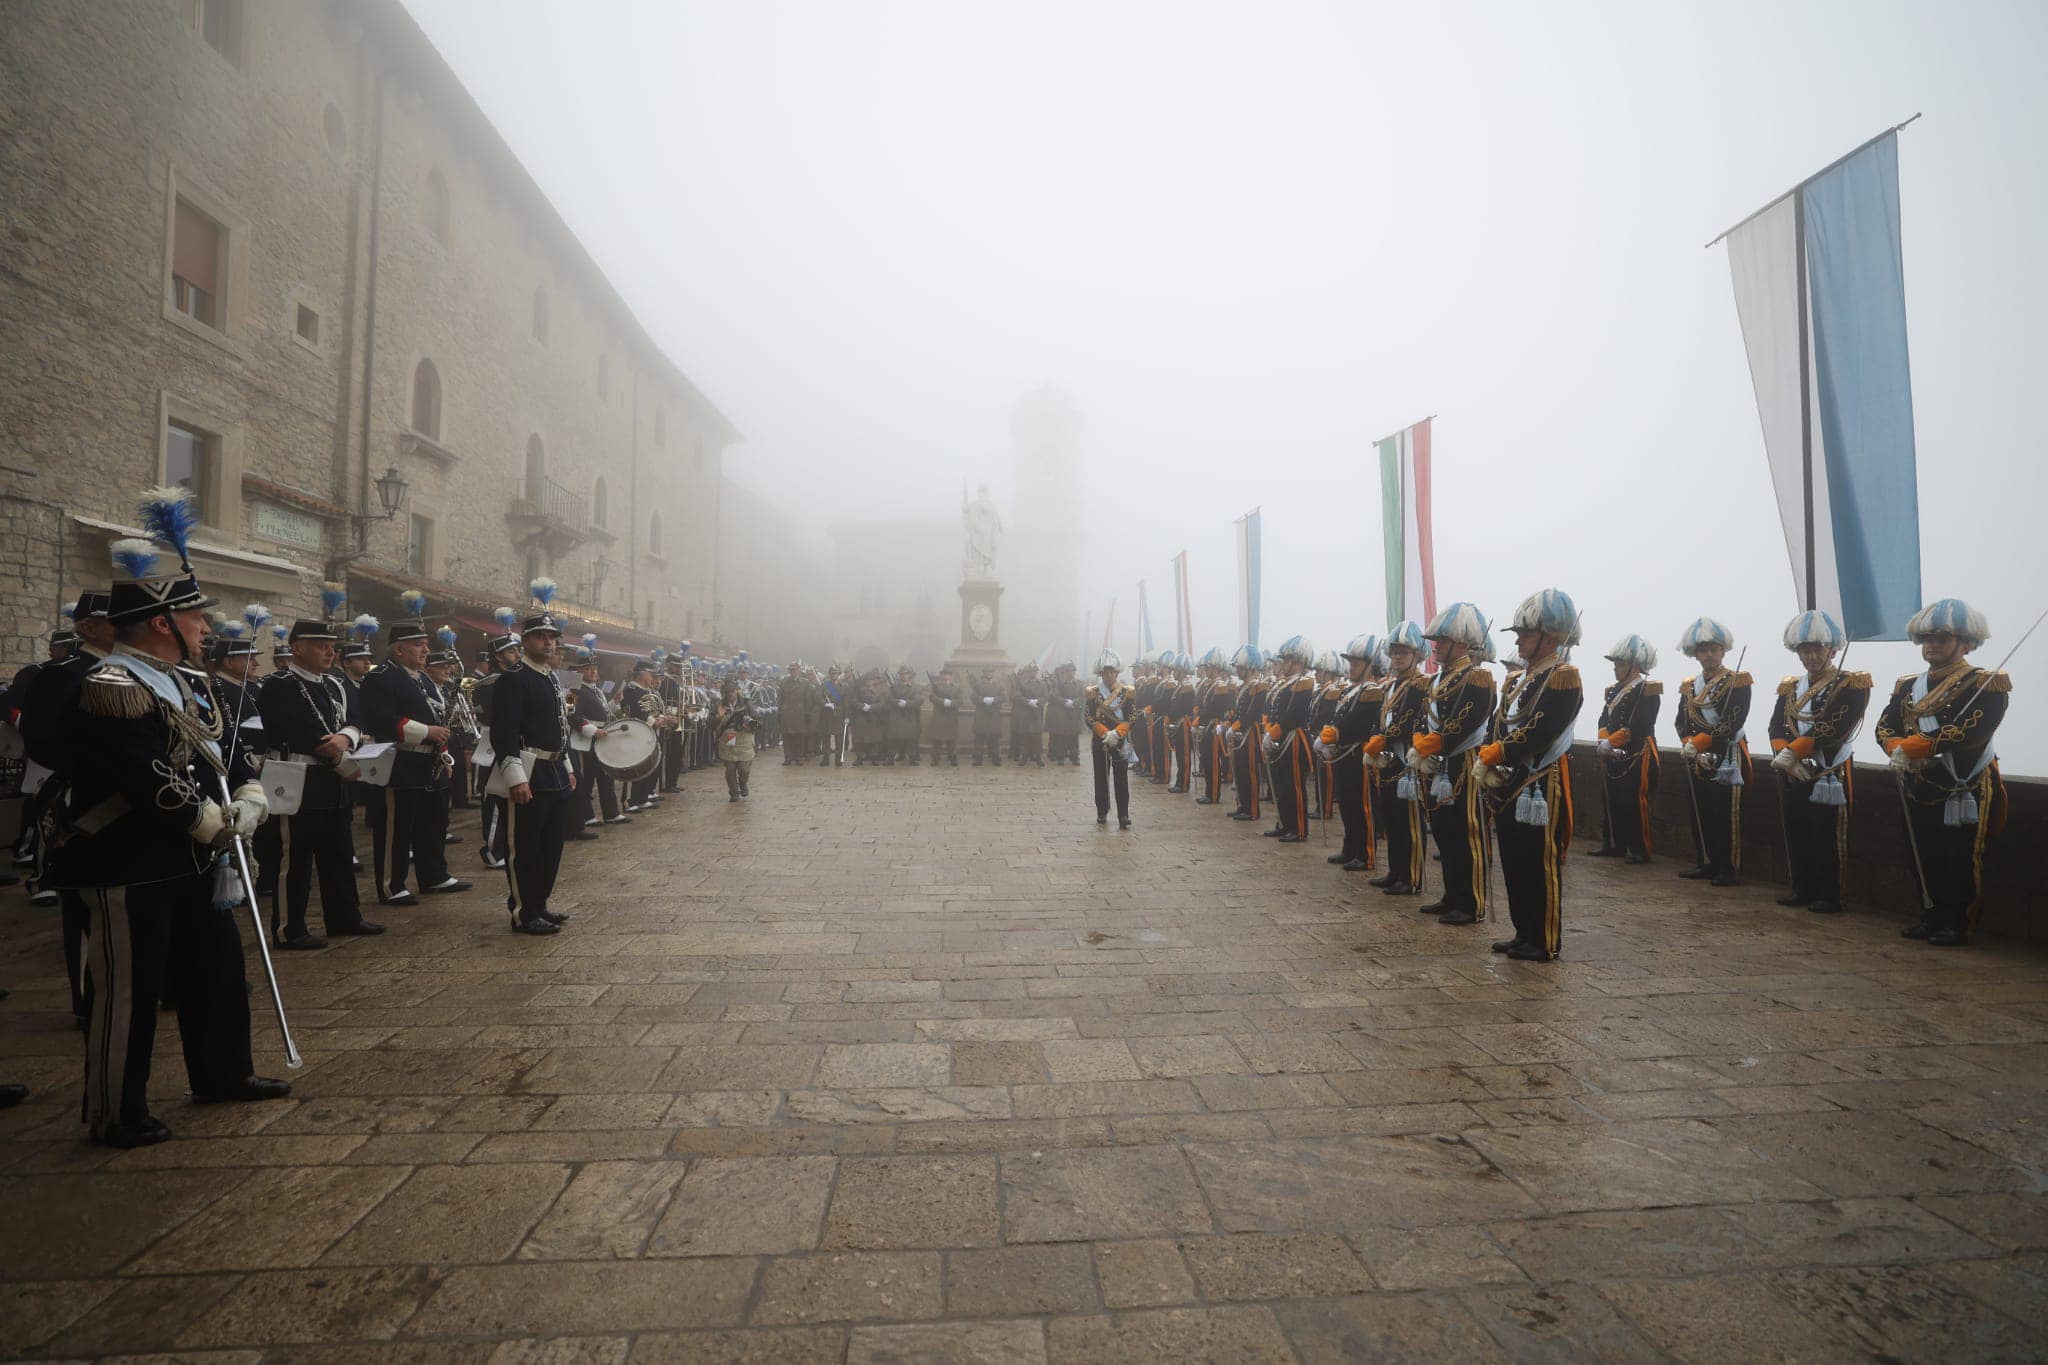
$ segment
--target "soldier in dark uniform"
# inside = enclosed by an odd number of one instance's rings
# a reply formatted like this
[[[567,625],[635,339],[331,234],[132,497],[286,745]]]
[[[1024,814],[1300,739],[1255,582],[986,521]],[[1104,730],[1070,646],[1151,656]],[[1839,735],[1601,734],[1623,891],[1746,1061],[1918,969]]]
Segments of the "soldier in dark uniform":
[[[439,648],[428,655],[424,669],[435,722],[450,731],[449,741],[441,748],[439,768],[435,776],[430,858],[415,852],[415,861],[422,866],[422,883],[433,890],[433,872],[438,870],[443,878],[460,883],[443,888],[450,892],[469,889],[472,884],[452,876],[447,864],[445,849],[450,842],[449,825],[454,791],[459,775],[464,773],[464,732],[457,724],[458,702],[457,680],[462,668],[453,627],[443,626],[435,634]],[[581,837],[580,829],[573,832],[571,837]]]
[[[1780,905],[1805,907],[1817,913],[1839,912],[1841,879],[1847,862],[1848,815],[1853,797],[1853,742],[1868,708],[1873,683],[1868,673],[1848,673],[1834,666],[1836,652],[1847,647],[1846,633],[1828,612],[1813,610],[1800,613],[1784,628],[1783,643],[1796,653],[1806,672],[1780,681],[1768,728],[1773,771],[1777,775],[1791,881],[1790,893],[1777,899]]]
[[[1192,770],[1192,748],[1191,737],[1195,692],[1193,660],[1183,652],[1172,655],[1173,676],[1167,686],[1163,688],[1158,706],[1162,720],[1163,745],[1167,758],[1165,768],[1169,794],[1186,794],[1190,789]]]
[[[678,792],[681,775],[701,762],[694,745],[686,744],[682,726],[664,727],[660,733],[663,761],[658,771],[659,779],[648,796],[649,802],[659,802],[665,794]],[[685,683],[683,656],[657,651],[660,668],[654,685],[664,708],[676,715],[695,706],[694,686]]]
[[[1374,770],[1365,762],[1364,747],[1377,733],[1385,690],[1377,675],[1380,670],[1380,641],[1371,634],[1354,637],[1340,656],[1348,663],[1349,676],[1317,737],[1318,754],[1326,766],[1326,780],[1344,829],[1342,846],[1326,860],[1351,872],[1372,870],[1377,858],[1370,787]]]
[[[360,723],[360,693],[362,681],[375,666],[373,642],[382,625],[375,616],[365,613],[357,616],[349,623],[346,641],[340,646],[337,665],[332,676],[341,683],[348,702],[348,714]],[[358,801],[357,783],[346,780],[343,784],[343,797],[352,872],[360,873],[360,863],[354,851],[354,831]]]
[[[806,673],[800,662],[792,662],[778,689],[778,704],[781,720],[783,751],[782,767],[804,763],[813,752],[816,705],[815,696],[816,684]]]
[[[370,826],[378,903],[399,906],[416,906],[419,900],[407,883],[416,862],[423,892],[465,891],[470,885],[448,874],[435,811],[438,804],[437,784],[450,731],[436,721],[434,703],[424,668],[430,642],[423,618],[425,596],[409,591],[401,597],[416,618],[392,624],[387,631],[387,659],[366,676],[360,698],[363,725],[372,740],[395,745],[388,788],[364,784],[362,790]]]
[[[948,766],[957,768],[960,733],[964,721],[963,706],[964,692],[948,666],[940,670],[931,689],[932,720],[930,726],[930,755],[932,764],[937,767],[943,754]]]
[[[26,697],[43,669],[58,667],[78,654],[81,641],[76,629],[76,607],[67,605],[61,609],[62,625],[48,637],[45,660],[30,663],[17,672],[0,695],[0,721],[21,728]],[[46,779],[40,786],[26,785],[28,775],[25,771],[19,828],[14,845],[13,865],[32,868],[39,864],[41,847],[40,818],[46,802],[56,796],[56,787]],[[60,898],[56,889],[31,884],[30,903],[35,906],[56,904]],[[0,871],[0,887],[16,884],[19,878]]]
[[[202,675],[179,666],[197,662],[211,602],[200,592],[187,562],[185,537],[197,519],[181,490],[159,488],[145,499],[143,521],[178,553],[179,568],[163,570],[154,546],[143,540],[114,541],[115,580],[107,616],[116,631],[116,650],[89,670],[63,723],[72,768],[70,788],[50,852],[54,884],[80,892],[89,906],[93,990],[86,1059],[84,1118],[93,1140],[120,1148],[154,1144],[172,1135],[146,1105],[159,998],[173,982],[188,1079],[196,1102],[272,1099],[290,1094],[289,1084],[254,1075],[241,941],[228,906],[214,892],[223,846],[254,831],[266,813],[263,791],[246,762],[228,771],[217,742],[221,716],[199,693],[210,690]]]
[[[1285,843],[1306,841],[1309,797],[1309,736],[1307,729],[1317,687],[1310,673],[1316,652],[1308,638],[1296,634],[1283,642],[1274,653],[1278,678],[1269,692],[1262,748],[1275,797],[1276,825],[1264,834]]]
[[[972,723],[973,752],[972,766],[981,766],[985,758],[994,766],[1001,766],[1002,760],[1000,748],[1003,731],[1002,705],[1007,694],[1008,682],[1001,674],[991,670],[984,670],[971,678],[971,690],[975,705]]]
[[[924,696],[923,689],[916,683],[914,670],[906,665],[900,667],[894,680],[888,685],[886,709],[883,722],[887,748],[886,761],[891,767],[900,759],[913,766],[921,762],[918,739]]]
[[[95,588],[81,593],[71,613],[77,640],[75,651],[62,660],[48,662],[24,685],[17,683],[20,693],[17,723],[27,757],[50,772],[35,798],[36,820],[60,809],[70,785],[72,767],[68,723],[84,679],[115,647],[115,627],[109,619],[110,593]],[[92,913],[85,899],[75,891],[61,889],[48,877],[48,849],[38,836],[36,870],[31,877],[31,904],[61,903],[61,931],[75,1019],[83,1028],[87,1020],[88,965],[85,953],[85,938]]]
[[[1255,645],[1246,644],[1233,653],[1230,663],[1238,674],[1240,685],[1233,700],[1228,740],[1235,786],[1236,807],[1229,817],[1234,820],[1256,822],[1260,813],[1260,786],[1259,775],[1265,688],[1257,676],[1264,659]]]
[[[1717,621],[1702,617],[1687,627],[1680,640],[1681,651],[1701,664],[1701,674],[1682,683],[1675,725],[1686,761],[1698,858],[1697,866],[1678,875],[1723,887],[1738,885],[1741,845],[1741,792],[1751,775],[1748,747],[1743,733],[1751,703],[1752,680],[1749,674],[1724,668],[1725,651],[1733,644],[1731,633]]]
[[[500,606],[492,612],[499,631],[487,641],[482,674],[472,691],[472,709],[483,736],[489,735],[491,699],[496,683],[506,670],[516,666],[519,654],[518,613],[512,607]],[[472,760],[476,771],[476,789],[481,809],[480,833],[483,841],[479,855],[487,868],[502,869],[505,862],[509,820],[509,805],[504,798],[484,791],[495,758],[486,742],[480,744]]]
[[[1420,793],[1440,858],[1445,886],[1441,899],[1421,907],[1422,913],[1440,915],[1440,924],[1470,924],[1485,915],[1491,853],[1478,782],[1472,772],[1474,756],[1487,737],[1495,706],[1495,681],[1485,662],[1492,650],[1485,619],[1473,604],[1459,601],[1441,610],[1423,633],[1432,642],[1439,671],[1429,688],[1428,725],[1410,736],[1410,781]]]
[[[1330,819],[1335,812],[1336,794],[1329,761],[1316,747],[1324,730],[1332,725],[1336,707],[1350,686],[1342,677],[1344,670],[1335,651],[1325,650],[1318,654],[1315,669],[1316,690],[1305,732],[1310,741],[1310,753],[1316,801],[1310,812],[1310,819]]]
[[[1605,811],[1605,843],[1589,853],[1594,857],[1623,856],[1630,865],[1648,863],[1652,850],[1649,801],[1656,790],[1662,762],[1653,735],[1661,703],[1662,685],[1646,676],[1658,659],[1654,647],[1640,635],[1628,635],[1604,656],[1613,664],[1615,682],[1606,689],[1598,727],[1596,754]]]
[[[355,766],[350,754],[365,740],[361,717],[346,683],[331,672],[338,632],[327,621],[299,620],[289,628],[294,662],[285,672],[270,674],[256,690],[256,707],[262,719],[265,746],[274,759],[304,765],[304,779],[297,813],[276,819],[285,827],[282,924],[277,900],[271,905],[271,933],[278,948],[307,950],[325,947],[325,941],[309,932],[307,914],[316,871],[319,883],[323,924],[329,937],[382,934],[382,925],[363,919],[351,865],[348,788]]]
[[[1514,933],[1492,949],[1517,961],[1552,961],[1560,951],[1562,877],[1572,832],[1569,759],[1575,721],[1584,700],[1577,668],[1565,661],[1563,652],[1578,641],[1580,616],[1568,594],[1551,588],[1531,596],[1518,607],[1511,628],[1522,667],[1503,691],[1491,741],[1481,747],[1471,780],[1492,812]]]
[[[497,771],[495,781],[505,789],[512,811],[508,864],[508,908],[516,932],[538,935],[554,934],[571,917],[548,908],[572,814],[574,778],[567,761],[569,729],[565,700],[550,663],[560,632],[558,620],[547,608],[548,593],[539,596],[542,606],[523,621],[521,663],[502,675],[494,701],[491,737]]]
[[[1990,637],[1985,616],[1958,599],[1945,597],[1923,608],[1907,623],[1907,636],[1919,645],[1927,670],[1899,678],[1877,725],[1877,735],[1903,788],[1909,834],[1921,881],[1923,918],[1901,934],[1941,947],[1967,944],[1979,915],[1982,862],[1986,843],[2005,823],[2007,800],[1994,746],[1995,734],[2008,709],[2011,682],[2004,672],[1971,666],[1966,656]]]
[[[1097,662],[1098,682],[1087,690],[1085,721],[1092,733],[1091,750],[1098,824],[1106,824],[1113,785],[1119,828],[1130,829],[1128,773],[1131,763],[1127,748],[1138,714],[1135,690],[1130,684],[1118,682],[1120,659],[1113,651],[1104,650]]]
[[[1079,737],[1084,726],[1085,704],[1084,686],[1077,680],[1075,664],[1063,662],[1055,668],[1047,699],[1046,731],[1048,738],[1048,758],[1056,765],[1063,763],[1078,767]]]
[[[834,667],[820,683],[814,720],[819,739],[819,766],[844,766],[848,732],[849,708],[853,700],[852,689],[844,670]]]
[[[1196,804],[1221,804],[1223,784],[1230,767],[1230,736],[1228,727],[1236,699],[1237,683],[1230,673],[1228,658],[1220,647],[1212,647],[1202,655],[1201,663],[1207,674],[1206,684],[1198,688],[1195,714],[1203,756],[1204,794],[1196,799]]]
[[[1050,690],[1035,661],[1026,661],[1016,674],[1011,695],[1010,729],[1011,757],[1014,762],[1044,767],[1044,746],[1043,733],[1046,700]]]
[[[1403,620],[1384,639],[1389,671],[1382,704],[1379,733],[1369,739],[1363,752],[1374,773],[1373,788],[1377,805],[1377,825],[1385,831],[1388,854],[1388,871],[1368,883],[1391,895],[1413,895],[1421,889],[1424,870],[1424,813],[1420,790],[1407,773],[1412,735],[1427,725],[1430,682],[1419,666],[1427,647],[1419,624]]]

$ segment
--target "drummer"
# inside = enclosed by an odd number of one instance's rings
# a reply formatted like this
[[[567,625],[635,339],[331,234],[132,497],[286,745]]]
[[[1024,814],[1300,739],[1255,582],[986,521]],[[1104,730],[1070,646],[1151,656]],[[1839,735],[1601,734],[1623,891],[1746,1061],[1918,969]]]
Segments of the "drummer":
[[[586,633],[581,644],[563,647],[579,674],[579,683],[570,695],[574,733],[571,740],[572,762],[576,775],[576,822],[569,837],[575,839],[596,839],[593,828],[601,823],[628,823],[631,819],[620,811],[617,791],[612,777],[595,755],[593,744],[601,730],[615,718],[601,687],[595,635]],[[593,788],[597,799],[593,805]]]

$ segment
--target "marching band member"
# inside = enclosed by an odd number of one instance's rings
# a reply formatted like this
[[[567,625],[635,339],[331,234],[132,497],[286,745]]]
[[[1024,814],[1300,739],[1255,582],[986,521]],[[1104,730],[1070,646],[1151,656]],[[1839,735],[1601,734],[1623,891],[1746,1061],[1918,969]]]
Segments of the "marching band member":
[[[1352,872],[1372,870],[1376,856],[1372,791],[1374,769],[1365,762],[1364,748],[1377,733],[1386,689],[1378,679],[1381,658],[1379,637],[1368,634],[1354,637],[1340,656],[1348,663],[1349,678],[1318,735],[1317,746],[1327,771],[1326,782],[1342,820],[1344,833],[1341,849],[1326,860]]]
[[[1631,865],[1648,863],[1651,854],[1650,799],[1656,790],[1662,762],[1654,739],[1654,726],[1661,703],[1662,685],[1646,676],[1658,660],[1655,648],[1641,636],[1632,634],[1617,642],[1605,656],[1613,666],[1614,683],[1605,689],[1596,749],[1605,816],[1604,843],[1588,855],[1595,857],[1621,856]]]
[[[1270,773],[1276,811],[1276,825],[1263,833],[1284,843],[1304,842],[1307,838],[1308,782],[1307,726],[1316,694],[1316,683],[1309,673],[1315,659],[1314,647],[1305,636],[1295,635],[1282,642],[1275,653],[1278,678],[1269,692],[1262,745],[1266,769]]]
[[[511,808],[507,863],[508,907],[516,933],[552,935],[571,917],[548,908],[572,814],[574,779],[568,764],[569,723],[562,689],[550,666],[561,629],[548,607],[554,584],[539,578],[530,587],[540,608],[527,616],[522,624],[520,664],[500,676],[492,706],[491,741],[496,756],[494,782],[503,787]]]
[[[1096,664],[1098,682],[1087,692],[1085,720],[1093,735],[1091,746],[1098,825],[1107,824],[1113,776],[1119,829],[1130,829],[1128,772],[1132,764],[1127,744],[1139,715],[1134,687],[1118,681],[1121,658],[1105,648]]]
[[[471,704],[482,733],[489,734],[492,699],[495,686],[504,673],[517,666],[520,649],[518,611],[508,606],[496,607],[493,612],[498,632],[487,641],[482,673],[473,690]],[[490,769],[488,745],[480,744],[472,758],[481,810],[482,860],[487,869],[500,870],[505,866],[509,805],[504,798],[485,791]]]
[[[1579,640],[1579,615],[1569,595],[1551,588],[1530,596],[1517,609],[1511,626],[1521,667],[1503,690],[1493,729],[1496,738],[1480,747],[1470,784],[1483,792],[1492,813],[1514,934],[1492,948],[1517,961],[1549,962],[1560,950],[1562,874],[1573,828],[1568,754],[1584,693],[1577,669],[1564,660],[1563,653]]]
[[[1439,671],[1428,691],[1428,726],[1410,735],[1410,781],[1423,801],[1442,864],[1445,887],[1442,899],[1420,908],[1423,914],[1439,914],[1441,924],[1470,924],[1485,915],[1490,853],[1478,783],[1471,772],[1474,755],[1486,738],[1495,703],[1495,678],[1483,664],[1492,652],[1485,619],[1473,604],[1459,601],[1441,610],[1423,634],[1431,642]]]
[[[1741,849],[1741,791],[1751,773],[1747,742],[1743,732],[1751,705],[1751,675],[1725,668],[1725,653],[1733,644],[1732,634],[1717,621],[1702,616],[1687,627],[1680,640],[1680,651],[1700,664],[1700,674],[1681,683],[1676,729],[1686,755],[1698,864],[1679,876],[1723,887],[1738,885]]]
[[[354,772],[350,753],[364,741],[360,714],[343,682],[331,674],[337,631],[326,621],[298,620],[289,629],[294,662],[285,672],[270,674],[256,691],[256,708],[262,719],[265,746],[275,758],[306,765],[297,813],[274,819],[284,830],[285,863],[281,914],[277,897],[271,902],[271,931],[275,947],[311,951],[325,946],[325,940],[309,932],[307,913],[316,871],[319,882],[323,924],[329,937],[380,934],[384,926],[363,918],[355,879],[348,813],[348,776]]]
[[[432,806],[434,849],[443,849],[451,840],[448,827],[458,773],[466,780],[466,769],[462,755],[465,748],[465,731],[457,723],[459,694],[455,684],[461,669],[460,656],[456,648],[457,632],[445,624],[434,635],[439,648],[428,655],[424,669],[435,720],[450,731],[450,742],[442,748],[439,770],[435,773]],[[438,856],[438,867],[448,872],[445,851]],[[465,881],[447,890],[469,889],[472,884]]]
[[[651,657],[636,660],[620,695],[620,710],[625,717],[643,722],[659,731],[667,727],[669,717],[655,684],[659,663]],[[647,810],[657,782],[657,771],[651,772],[627,785],[625,813],[637,813]]]
[[[1901,934],[1941,947],[1967,944],[1980,913],[1982,857],[1989,837],[2004,826],[2006,795],[1994,748],[1995,734],[2009,706],[2010,681],[2006,673],[1972,666],[1965,657],[1990,637],[1985,616],[1957,598],[1944,598],[1925,607],[1907,623],[1907,636],[1919,645],[1926,670],[1899,678],[1880,718],[1876,732],[1901,785],[1922,892],[1923,918]]]
[[[437,824],[438,784],[451,731],[437,722],[431,686],[424,671],[429,641],[424,619],[425,595],[411,589],[401,595],[402,604],[415,616],[387,628],[387,660],[371,671],[364,683],[361,696],[363,725],[372,739],[395,745],[388,789],[362,784],[372,835],[373,867],[379,904],[416,907],[418,899],[407,883],[416,864],[422,891],[446,893],[468,890],[471,884],[453,877],[447,869],[441,828]]]
[[[573,769],[576,780],[576,809],[582,830],[600,823],[612,824],[629,823],[632,818],[621,811],[615,783],[592,749],[572,750]],[[593,743],[602,729],[615,718],[601,686],[595,634],[586,634],[574,654],[580,682],[573,694],[573,723],[586,742]]]
[[[1800,612],[1785,628],[1782,642],[1797,655],[1806,672],[1780,681],[1769,726],[1773,770],[1778,776],[1791,880],[1790,892],[1777,900],[1780,905],[1806,907],[1818,914],[1841,910],[1841,880],[1846,864],[1849,807],[1853,800],[1853,742],[1869,706],[1872,683],[1869,673],[1848,673],[1835,666],[1836,653],[1848,645],[1844,629],[1824,610]]]
[[[1164,748],[1167,753],[1168,794],[1186,794],[1190,791],[1192,772],[1191,761],[1193,749],[1191,732],[1196,693],[1193,659],[1185,652],[1172,655],[1174,678],[1162,698]]]

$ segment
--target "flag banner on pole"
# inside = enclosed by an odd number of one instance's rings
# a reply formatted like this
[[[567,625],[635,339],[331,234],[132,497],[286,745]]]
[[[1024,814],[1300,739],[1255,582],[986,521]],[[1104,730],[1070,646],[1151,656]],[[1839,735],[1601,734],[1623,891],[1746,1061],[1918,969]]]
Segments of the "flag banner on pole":
[[[1236,521],[1238,569],[1240,643],[1257,646],[1259,626],[1261,563],[1261,509],[1255,509]]]
[[[1102,648],[1105,652],[1111,648],[1115,619],[1116,599],[1112,598],[1108,607]]]
[[[1433,544],[1431,454],[1431,419],[1425,419],[1377,443],[1381,469],[1383,547],[1387,626],[1390,630],[1405,618],[1426,626],[1436,611]]]
[[[1905,308],[1895,129],[1805,182],[1727,235],[1731,275],[1767,456],[1801,606],[1834,611],[1851,639],[1896,641],[1921,603],[1916,458]]]
[[[1150,622],[1146,583],[1141,579],[1138,583],[1138,602],[1140,637],[1140,650],[1149,653],[1155,649]]]
[[[1173,558],[1175,608],[1176,652],[1192,652],[1194,648],[1192,630],[1187,564],[1187,551],[1183,550]]]

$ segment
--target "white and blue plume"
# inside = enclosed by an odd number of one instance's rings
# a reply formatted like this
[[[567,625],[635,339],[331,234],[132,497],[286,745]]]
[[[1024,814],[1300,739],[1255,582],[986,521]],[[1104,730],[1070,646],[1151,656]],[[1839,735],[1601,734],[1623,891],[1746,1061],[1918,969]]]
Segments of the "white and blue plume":
[[[341,583],[330,581],[322,584],[321,600],[324,617],[331,620],[339,616],[345,608],[347,597],[346,587]]]
[[[549,577],[537,577],[529,582],[529,590],[534,600],[544,609],[550,606],[557,590],[557,583]]]
[[[199,523],[199,513],[192,500],[192,490],[182,485],[165,485],[148,490],[138,504],[138,514],[143,528],[151,537],[176,553],[182,565],[189,570],[189,544],[191,533]]]
[[[114,541],[109,548],[113,564],[131,581],[144,581],[155,576],[158,557],[155,545],[149,539],[125,538]]]

